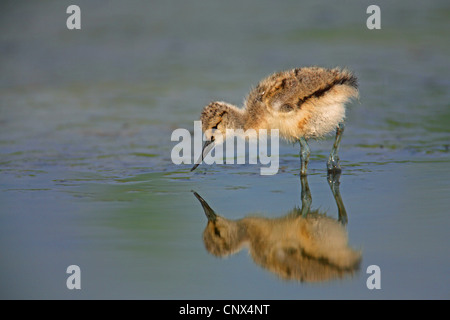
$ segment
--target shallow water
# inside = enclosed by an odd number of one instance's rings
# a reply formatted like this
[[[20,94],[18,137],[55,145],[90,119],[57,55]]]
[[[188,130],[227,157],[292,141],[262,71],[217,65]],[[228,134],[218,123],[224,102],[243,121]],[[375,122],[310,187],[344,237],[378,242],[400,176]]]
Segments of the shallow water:
[[[107,2],[78,1],[82,14],[82,30],[70,32],[65,26],[67,1],[19,4],[13,1],[2,3],[0,46],[0,188],[0,298],[279,299],[418,299],[449,299],[449,210],[450,72],[448,31],[450,14],[449,1],[407,2],[378,1],[382,14],[382,29],[370,31],[366,27],[368,2],[348,1],[338,7],[319,1],[280,4],[270,1],[246,2],[201,2],[161,1]],[[208,222],[192,190],[198,192],[218,214],[232,220],[255,215],[271,218],[282,217],[301,204],[298,145],[283,143],[280,150],[280,172],[273,176],[259,176],[259,165],[203,165],[191,174],[189,165],[175,166],[169,156],[176,143],[169,140],[175,128],[192,129],[202,107],[214,99],[240,104],[247,91],[263,77],[275,71],[304,65],[345,66],[354,71],[360,82],[360,101],[350,104],[340,155],[343,168],[339,188],[348,216],[347,230],[350,246],[363,252],[359,270],[341,279],[315,283],[286,280],[254,262],[246,249],[224,259],[212,256],[205,249],[201,235]],[[338,210],[326,178],[326,160],[333,140],[312,142],[308,181],[312,197],[312,207],[337,220]],[[67,267],[74,264],[81,268],[81,290],[66,289]],[[381,290],[368,290],[366,268],[377,264],[381,271]]]

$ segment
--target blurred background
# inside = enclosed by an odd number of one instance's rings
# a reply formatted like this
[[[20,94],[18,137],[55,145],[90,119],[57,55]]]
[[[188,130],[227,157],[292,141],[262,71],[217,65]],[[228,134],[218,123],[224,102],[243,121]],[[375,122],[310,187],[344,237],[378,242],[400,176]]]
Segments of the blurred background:
[[[0,299],[355,299],[449,299],[449,220],[450,62],[450,3],[446,1],[319,1],[46,1],[1,1],[0,12]],[[246,250],[222,260],[206,252],[201,237],[207,221],[191,190],[197,191],[217,213],[234,220],[256,213],[269,218],[281,217],[300,204],[299,145],[281,144],[280,171],[276,176],[259,176],[259,166],[241,165],[201,166],[192,174],[189,165],[173,165],[169,154],[176,143],[169,140],[175,128],[192,130],[202,108],[212,100],[223,100],[240,106],[246,94],[260,79],[276,71],[311,65],[349,67],[359,78],[361,99],[350,104],[340,155],[343,168],[340,188],[349,218],[347,229],[351,246],[362,250],[363,259],[358,273],[338,280],[318,283],[286,281],[254,263]],[[326,161],[333,139],[310,143],[312,154],[308,176],[313,206],[336,218],[338,211],[326,179]],[[66,289],[66,268],[73,263],[81,267],[81,290]],[[68,30],[66,8],[73,3],[81,7],[81,30]],[[381,8],[381,30],[369,30],[366,25],[368,5],[375,4]],[[367,266],[378,265],[381,270],[381,290],[367,290]]]

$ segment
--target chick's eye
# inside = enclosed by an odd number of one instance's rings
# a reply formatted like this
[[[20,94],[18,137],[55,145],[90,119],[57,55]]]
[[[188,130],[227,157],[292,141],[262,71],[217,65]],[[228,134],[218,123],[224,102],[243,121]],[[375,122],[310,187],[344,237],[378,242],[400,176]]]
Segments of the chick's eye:
[[[292,105],[288,104],[285,104],[281,106],[279,110],[282,112],[289,112],[293,110],[294,109]]]
[[[211,136],[210,140],[213,141],[215,140],[215,136],[214,136],[217,130],[217,128],[215,129],[216,128],[212,128],[211,132]]]

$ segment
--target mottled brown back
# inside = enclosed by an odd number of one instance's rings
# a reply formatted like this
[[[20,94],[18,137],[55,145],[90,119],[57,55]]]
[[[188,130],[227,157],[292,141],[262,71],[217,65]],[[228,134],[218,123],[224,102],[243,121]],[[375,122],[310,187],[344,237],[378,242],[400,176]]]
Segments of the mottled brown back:
[[[287,71],[278,72],[262,80],[250,93],[246,101],[246,105],[250,112],[252,108],[259,106],[263,104],[270,108],[274,108],[276,105],[277,110],[286,112],[300,108],[306,102],[311,99],[319,98],[336,86],[341,85],[357,88],[357,78],[349,71],[340,68],[328,69],[317,67],[306,67],[304,68],[298,68]]]

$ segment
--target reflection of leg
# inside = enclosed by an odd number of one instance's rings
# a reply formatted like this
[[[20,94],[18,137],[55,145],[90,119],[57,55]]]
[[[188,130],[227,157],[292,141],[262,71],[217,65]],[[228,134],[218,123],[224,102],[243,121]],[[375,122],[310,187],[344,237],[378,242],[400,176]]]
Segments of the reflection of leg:
[[[343,225],[347,225],[348,219],[347,214],[342,200],[339,188],[340,181],[339,183],[340,175],[340,173],[328,173],[327,178],[328,182],[334,197],[338,208],[338,214],[339,218],[338,219]]]
[[[299,140],[301,148],[300,153],[301,168],[300,175],[302,176],[306,176],[307,172],[307,167],[309,160],[310,153],[310,149],[309,147],[306,139],[302,137]]]
[[[335,173],[337,172],[341,172],[341,169],[339,161],[338,151],[340,143],[344,129],[344,123],[339,123],[338,127],[336,131],[336,136],[334,144],[327,163],[327,169],[329,173],[331,172]]]
[[[310,211],[312,200],[311,194],[308,183],[307,178],[304,174],[300,176],[301,182],[301,199],[302,203],[301,214],[304,218]]]

